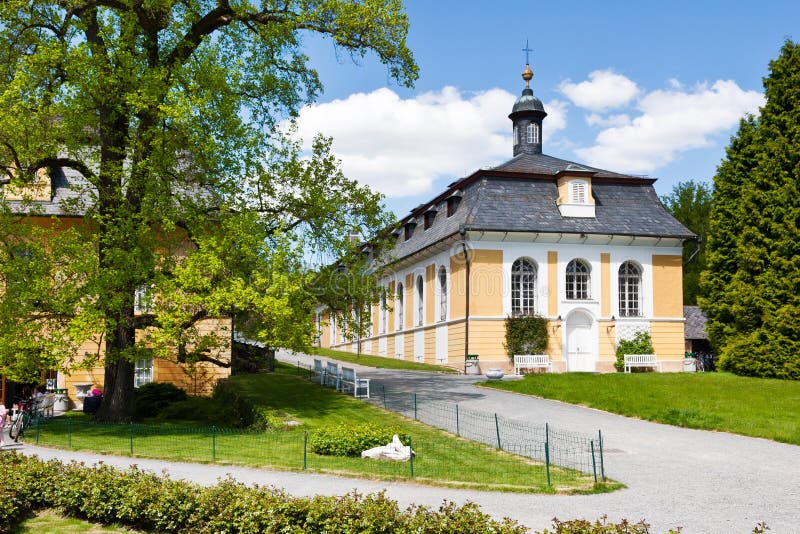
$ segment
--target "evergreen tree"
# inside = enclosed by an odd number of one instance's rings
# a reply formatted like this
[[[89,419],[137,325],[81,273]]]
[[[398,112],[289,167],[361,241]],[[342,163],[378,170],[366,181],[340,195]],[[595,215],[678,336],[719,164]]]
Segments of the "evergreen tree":
[[[677,219],[698,236],[698,240],[688,242],[684,245],[683,254],[684,267],[683,272],[683,299],[685,305],[696,305],[699,288],[700,273],[706,268],[706,243],[708,238],[709,218],[712,201],[712,187],[707,183],[690,180],[678,184],[674,187],[671,194],[660,199],[671,215]]]
[[[709,318],[708,329],[711,340],[719,353],[721,368],[743,375],[800,379],[800,245],[798,229],[800,222],[800,45],[787,40],[778,59],[771,62],[769,76],[765,78],[766,102],[757,118],[743,119],[716,176],[707,255],[707,270],[703,275],[701,305]]]

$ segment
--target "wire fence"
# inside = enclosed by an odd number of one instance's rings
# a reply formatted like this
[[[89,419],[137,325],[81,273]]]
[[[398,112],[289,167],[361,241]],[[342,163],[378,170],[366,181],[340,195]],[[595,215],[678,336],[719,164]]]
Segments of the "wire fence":
[[[602,433],[599,429],[596,437],[553,427],[550,423],[534,424],[504,417],[498,414],[466,408],[456,403],[442,400],[414,392],[393,390],[379,381],[372,380],[371,392],[368,400],[385,408],[426,424],[449,432],[459,437],[492,446],[499,450],[533,459],[543,463],[548,471],[548,486],[557,475],[550,472],[551,465],[589,474],[597,481],[605,481]],[[297,373],[302,376],[313,377],[320,383],[330,382],[315,373],[313,369],[297,361]]]
[[[432,429],[420,431],[407,439],[414,453],[408,461],[386,461],[316,454],[313,444],[315,431],[290,430],[265,432],[211,427],[193,427],[176,425],[120,424],[98,423],[75,417],[37,418],[26,431],[25,438],[37,444],[67,449],[183,461],[223,463],[360,476],[383,479],[411,479],[459,487],[530,492],[578,489],[591,489],[595,481],[593,477],[577,470],[560,468],[533,459],[542,455],[542,444],[508,443],[505,449],[466,439],[443,435]]]

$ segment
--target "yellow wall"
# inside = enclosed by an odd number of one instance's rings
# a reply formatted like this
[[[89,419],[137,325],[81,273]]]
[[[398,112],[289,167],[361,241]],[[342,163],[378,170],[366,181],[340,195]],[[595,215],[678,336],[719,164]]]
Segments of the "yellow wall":
[[[47,202],[52,201],[52,190],[51,179],[47,170],[44,168],[37,170],[35,178],[30,184],[20,187],[8,184],[3,188],[3,195],[6,200],[27,200]],[[11,173],[16,174],[14,165]]]
[[[321,318],[322,326],[321,347],[329,348],[331,344],[330,335],[331,331],[330,324],[330,314],[327,312],[323,313]]]
[[[615,361],[616,357],[616,341],[615,322],[608,320],[610,321],[598,321],[598,352],[599,360],[604,361]]]
[[[425,324],[431,324],[435,322],[434,316],[435,312],[434,306],[435,302],[435,271],[436,267],[434,263],[426,267],[425,276]]]
[[[564,321],[552,320],[547,322],[548,340],[546,351],[549,356],[551,361],[563,361],[562,330],[565,326]]]
[[[587,203],[591,205],[596,204],[592,195],[592,182],[590,177],[572,176],[563,176],[557,179],[557,183],[558,195],[557,204],[568,203],[570,202],[569,187],[569,182],[573,180],[581,180],[587,183]]]
[[[463,321],[458,323],[448,325],[448,363],[456,366],[463,365],[465,355],[464,348],[465,323]]]
[[[556,251],[548,251],[547,255],[548,267],[548,316],[555,317],[558,313],[558,255]]]
[[[465,275],[466,271],[463,259],[463,255],[455,255],[450,257],[450,293],[449,300],[450,307],[449,314],[451,319],[462,318],[465,316],[465,298],[466,292]]]
[[[502,272],[503,252],[499,250],[474,250],[470,266],[470,315],[489,316],[499,316],[503,314],[502,301],[503,281]]]
[[[470,320],[469,325],[469,354],[479,354],[479,360],[487,361],[492,360],[507,360],[508,357],[503,347],[503,343],[505,339],[505,323],[501,320]],[[461,360],[463,361],[463,351]]]
[[[388,335],[386,343],[386,357],[393,358],[396,356],[395,335]],[[378,341],[374,341],[374,344],[377,345]],[[377,350],[375,352],[377,355]]]
[[[652,255],[653,269],[653,287],[654,291],[653,302],[653,317],[683,317],[682,282],[682,255]]]
[[[424,333],[424,359],[425,363],[435,364],[436,345],[435,342],[435,328],[431,327],[426,329]]]
[[[601,267],[601,317],[609,317],[611,314],[611,288],[610,265],[610,253],[600,253]]]
[[[650,330],[654,352],[659,360],[674,360],[683,359],[685,346],[684,329],[684,323],[679,321],[670,321],[668,322],[650,322]]]
[[[413,332],[408,332],[404,334],[404,343],[403,360],[414,360],[415,355],[414,352],[414,339]]]

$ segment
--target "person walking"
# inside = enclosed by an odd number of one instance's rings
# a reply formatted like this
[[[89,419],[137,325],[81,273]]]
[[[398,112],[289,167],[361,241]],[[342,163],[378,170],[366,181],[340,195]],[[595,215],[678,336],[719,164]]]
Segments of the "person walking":
[[[5,446],[4,436],[5,438],[5,431],[7,415],[7,410],[4,404],[0,403],[0,448]]]

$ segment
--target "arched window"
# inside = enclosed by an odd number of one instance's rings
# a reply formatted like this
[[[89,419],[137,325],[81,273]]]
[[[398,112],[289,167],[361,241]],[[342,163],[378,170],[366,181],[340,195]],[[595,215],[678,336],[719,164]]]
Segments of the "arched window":
[[[527,138],[527,143],[539,143],[539,131],[538,124],[534,123],[529,123],[526,128]]]
[[[521,257],[512,264],[511,277],[511,307],[513,316],[532,315],[535,313],[536,288],[536,280],[537,274],[536,267],[532,261]]]
[[[518,132],[518,127],[516,126],[514,126],[513,133],[513,142],[515,146],[517,145],[519,141]]]
[[[447,320],[447,301],[447,273],[445,267],[441,266],[439,270],[439,278],[440,300],[440,321],[443,321]]]
[[[387,298],[385,293],[381,295],[380,304],[380,328],[379,333],[384,335],[387,331],[388,310],[387,303]]]
[[[630,261],[626,261],[620,266],[618,282],[619,290],[619,315],[625,317],[637,317],[642,315],[641,302],[641,280],[642,276],[641,269],[638,265]]]
[[[424,318],[424,308],[423,304],[424,292],[424,284],[423,279],[420,274],[417,278],[417,325],[422,327]]]
[[[404,327],[404,291],[403,284],[399,283],[397,286],[396,296],[397,324],[397,330],[402,330]]]
[[[588,300],[590,297],[590,269],[588,265],[584,260],[576,259],[569,262],[566,271],[566,298],[570,300]]]

